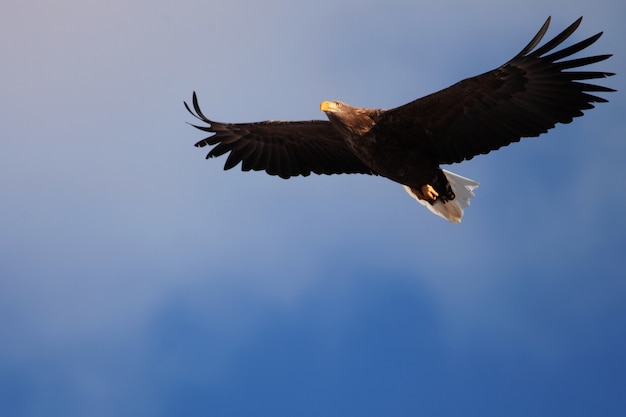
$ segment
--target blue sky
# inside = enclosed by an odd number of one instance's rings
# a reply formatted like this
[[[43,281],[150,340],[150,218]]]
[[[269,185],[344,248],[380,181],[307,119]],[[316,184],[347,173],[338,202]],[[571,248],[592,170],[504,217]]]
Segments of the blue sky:
[[[461,416],[623,416],[626,412],[626,275],[623,268],[626,243],[626,141],[623,39],[626,9],[622,1],[526,1],[516,5],[492,1],[264,1],[7,1],[0,14],[1,53],[0,114],[0,411],[3,416]],[[260,173],[222,172],[223,160],[204,161],[205,152],[191,146],[203,136],[184,122],[193,121],[181,105],[196,90],[205,114],[217,120],[239,122],[269,119],[320,119],[319,101],[337,99],[362,107],[393,107],[504,63],[524,46],[549,15],[554,16],[550,36],[584,14],[576,40],[606,31],[589,53],[615,53],[615,57],[594,67],[619,74],[602,83],[621,91],[607,96],[611,101],[538,139],[531,139],[449,169],[482,183],[461,225],[453,225],[427,212],[391,181],[363,176],[314,176],[286,181]]]

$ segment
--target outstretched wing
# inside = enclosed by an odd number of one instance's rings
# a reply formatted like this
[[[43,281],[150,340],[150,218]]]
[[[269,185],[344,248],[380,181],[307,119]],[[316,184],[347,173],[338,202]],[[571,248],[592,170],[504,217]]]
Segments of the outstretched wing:
[[[229,153],[224,166],[225,171],[241,163],[243,171],[255,170],[259,171],[264,170],[271,175],[277,175],[286,179],[293,176],[308,176],[312,172],[318,174],[334,174],[351,173],[374,174],[371,170],[350,152],[343,139],[330,122],[321,120],[288,122],[284,121],[268,121],[236,124],[215,122],[205,117],[200,109],[195,92],[193,92],[193,107],[195,112],[185,103],[187,110],[195,117],[209,125],[207,126],[191,125],[199,129],[214,134],[194,144],[196,147],[213,146],[206,158],[216,157]]]
[[[601,33],[556,52],[549,53],[569,37],[579,27],[582,17],[540,48],[534,49],[547,31],[550,21],[549,17],[538,33],[524,49],[511,60],[497,69],[475,77],[466,79],[448,88],[389,111],[385,115],[387,123],[411,126],[417,137],[422,137],[429,142],[424,144],[437,162],[448,164],[470,159],[475,155],[487,153],[526,137],[538,136],[559,123],[569,123],[576,117],[584,115],[582,111],[593,108],[593,104],[608,101],[588,93],[616,91],[609,88],[581,82],[585,80],[604,78],[615,74],[606,72],[565,71],[605,60],[612,55],[600,55],[568,60],[563,60],[591,45],[601,37]]]

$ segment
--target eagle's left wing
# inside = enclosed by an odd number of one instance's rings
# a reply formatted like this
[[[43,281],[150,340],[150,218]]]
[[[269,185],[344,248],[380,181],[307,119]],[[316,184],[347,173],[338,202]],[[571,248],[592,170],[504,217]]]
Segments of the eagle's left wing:
[[[539,48],[535,48],[547,30],[550,22],[549,17],[538,33],[526,47],[510,61],[495,70],[462,81],[450,87],[389,111],[384,115],[386,123],[402,125],[414,130],[414,136],[426,141],[423,145],[437,162],[447,164],[470,159],[475,155],[487,153],[526,137],[538,136],[559,123],[569,123],[576,117],[583,115],[582,110],[594,108],[593,103],[608,101],[589,93],[616,91],[609,88],[586,83],[580,81],[607,77],[615,74],[606,72],[578,71],[565,71],[608,59],[612,55],[601,55],[575,59],[563,60],[591,45],[601,37],[600,33],[561,50],[548,54],[569,37],[581,23],[581,17],[557,36]]]
[[[271,175],[277,175],[285,179],[295,176],[308,176],[312,172],[316,174],[334,174],[351,173],[374,174],[372,170],[363,163],[350,151],[340,133],[327,121],[318,120],[304,121],[266,121],[250,123],[222,123],[211,120],[202,114],[194,91],[193,98],[193,110],[185,103],[187,110],[207,126],[191,125],[212,135],[196,143],[197,147],[213,146],[207,155],[207,158],[228,154],[224,167],[225,171],[241,163],[242,171],[265,171]]]

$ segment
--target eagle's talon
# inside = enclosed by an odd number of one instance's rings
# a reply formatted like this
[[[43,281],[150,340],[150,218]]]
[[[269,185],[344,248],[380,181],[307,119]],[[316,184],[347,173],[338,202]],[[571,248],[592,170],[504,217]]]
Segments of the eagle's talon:
[[[435,189],[429,184],[426,184],[422,186],[421,191],[422,194],[426,200],[431,201],[435,201],[439,195]]]

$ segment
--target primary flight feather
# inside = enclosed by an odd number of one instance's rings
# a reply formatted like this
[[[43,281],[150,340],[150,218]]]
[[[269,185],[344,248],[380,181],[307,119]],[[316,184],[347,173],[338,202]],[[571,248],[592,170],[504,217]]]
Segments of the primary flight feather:
[[[579,71],[578,68],[605,60],[612,55],[602,55],[573,59],[568,58],[596,42],[603,33],[598,34],[560,50],[552,52],[577,29],[582,19],[580,18],[551,40],[537,48],[550,23],[549,17],[537,34],[524,49],[508,62],[496,69],[461,81],[445,89],[390,110],[357,108],[338,101],[324,101],[320,106],[329,121],[267,121],[252,123],[220,123],[207,118],[200,109],[195,92],[193,96],[193,110],[185,103],[186,110],[208,125],[194,127],[213,134],[197,143],[196,147],[213,146],[206,158],[228,154],[224,169],[230,169],[241,163],[242,171],[261,170],[286,179],[297,175],[356,173],[384,176],[403,185],[408,193],[434,213],[454,223],[459,223],[478,183],[440,168],[440,164],[450,164],[468,160],[479,154],[485,154],[523,138],[538,136],[559,123],[568,123],[598,103],[608,101],[591,93],[616,91],[609,88],[588,83],[583,81],[609,77],[614,73],[595,71]]]

